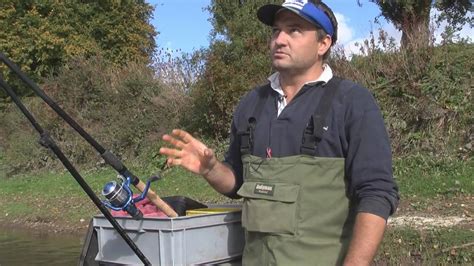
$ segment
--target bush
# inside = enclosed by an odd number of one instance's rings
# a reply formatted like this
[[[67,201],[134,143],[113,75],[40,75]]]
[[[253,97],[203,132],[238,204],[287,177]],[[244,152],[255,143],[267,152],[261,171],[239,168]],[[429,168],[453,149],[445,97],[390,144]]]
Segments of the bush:
[[[47,94],[52,98],[91,135],[101,144],[123,158],[139,158],[145,160],[156,155],[161,135],[175,127],[180,119],[186,98],[180,91],[166,85],[156,78],[152,69],[142,64],[131,62],[122,67],[111,66],[98,56],[89,60],[77,59],[68,63],[57,76],[46,81],[43,87]],[[0,119],[0,124],[3,131],[0,146],[4,147],[4,155],[8,171],[13,173],[50,166],[51,155],[34,145],[38,135],[32,131],[25,118],[11,106],[5,110],[6,115]],[[48,130],[66,155],[75,163],[91,166],[101,165],[94,150],[74,131],[43,103],[36,97],[24,99],[26,104],[36,116],[44,128]]]
[[[268,42],[270,35],[270,28],[255,19],[255,14],[258,7],[268,2],[267,0],[241,1],[211,1],[209,8],[211,15],[211,22],[214,28],[212,35],[210,48],[205,54],[206,63],[200,79],[194,85],[191,93],[193,100],[193,115],[187,124],[190,130],[200,132],[212,138],[227,138],[234,109],[242,95],[254,87],[265,82],[267,77],[271,74],[271,68],[268,51]]]
[[[176,127],[185,128],[217,148],[219,155],[223,154],[231,117],[235,105],[244,94],[268,75],[268,68],[243,69],[247,66],[260,66],[264,64],[264,55],[241,57],[246,61],[235,68],[225,65],[240,58],[226,51],[227,43],[215,42],[216,48],[213,52],[199,51],[175,61],[159,62],[151,68],[140,63],[130,62],[123,67],[111,66],[101,58],[77,59],[66,64],[59,75],[46,81],[43,88],[53,98],[104,147],[142,167],[157,167],[161,135]],[[474,117],[472,77],[474,45],[465,43],[444,45],[409,51],[399,50],[393,45],[382,40],[379,47],[374,40],[364,45],[365,55],[346,58],[340,51],[334,50],[330,64],[336,74],[358,82],[372,91],[381,107],[390,136],[395,157],[410,155],[428,155],[434,158],[458,158],[465,160],[473,157],[474,133]],[[2,152],[0,159],[0,170],[9,174],[46,167],[57,167],[58,163],[49,153],[36,144],[38,137],[24,117],[10,104],[0,103],[0,145]],[[25,97],[24,101],[45,128],[49,131],[72,161],[89,167],[102,165],[94,150],[49,109],[38,97]],[[231,49],[241,56],[246,46],[237,45]]]
[[[404,50],[398,51],[394,50],[382,52],[374,48],[369,49],[369,56],[355,56],[350,61],[340,56],[331,64],[337,74],[359,82],[371,90],[381,106],[392,141],[392,147],[396,156],[420,153],[441,157],[458,155],[462,158],[472,157],[473,153],[472,147],[474,130],[473,123],[474,111],[473,104],[472,72],[466,70],[473,68],[474,45],[461,43],[420,49],[414,51]]]
[[[427,45],[422,43],[412,44],[410,49],[400,49],[385,32],[379,31],[378,37],[373,36],[360,45],[362,54],[348,58],[338,49],[332,52],[330,64],[337,75],[354,80],[371,90],[381,106],[392,142],[395,156],[421,153],[440,157],[449,156],[457,156],[463,159],[472,157],[474,141],[472,78],[474,43],[445,43],[440,46]],[[214,29],[212,35],[210,48],[205,52],[205,66],[200,78],[191,89],[193,111],[188,126],[194,132],[199,132],[213,138],[227,138],[233,111],[240,98],[255,86],[266,82],[266,78],[272,73],[269,55],[268,40],[270,36],[270,29],[255,19],[255,12],[264,0],[245,2],[212,1],[209,8]]]

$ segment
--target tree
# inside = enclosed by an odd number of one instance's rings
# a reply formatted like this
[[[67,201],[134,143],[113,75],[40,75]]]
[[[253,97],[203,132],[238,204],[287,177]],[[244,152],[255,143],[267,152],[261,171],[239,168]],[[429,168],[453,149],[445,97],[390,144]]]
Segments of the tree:
[[[381,11],[381,15],[393,24],[396,28],[402,32],[401,46],[404,48],[414,48],[417,46],[428,46],[430,39],[430,12],[433,6],[443,13],[441,17],[446,18],[451,23],[458,25],[466,22],[463,18],[472,6],[471,0],[383,0],[368,0],[378,5]],[[360,0],[358,0],[358,4],[361,5]]]
[[[469,24],[472,29],[474,22],[474,16],[467,16],[469,10],[471,13],[473,11],[472,0],[460,0],[456,1],[450,0],[438,0],[436,4],[437,9],[443,11],[439,17],[438,22],[443,20],[447,20],[447,25],[443,33],[443,39],[446,41],[451,41],[453,33],[460,31],[465,24]]]
[[[111,0],[97,1],[86,0],[82,1],[63,1],[53,0],[49,1],[35,0],[3,0],[0,4],[0,51],[6,54],[34,79],[38,79],[55,73],[66,62],[70,59],[79,56],[101,55],[112,63],[122,65],[131,60],[150,61],[156,46],[154,39],[156,32],[150,23],[153,7],[142,0],[132,1],[115,1]]]
[[[227,136],[234,107],[240,98],[255,85],[264,82],[267,76],[271,74],[270,59],[268,53],[268,43],[270,36],[270,29],[257,20],[256,16],[257,8],[270,1],[266,0],[240,1],[227,1],[213,0],[208,9],[211,14],[211,21],[213,28],[210,47],[205,53],[206,64],[200,79],[191,92],[195,100],[196,117],[190,117],[189,121],[196,126],[192,130],[199,129],[212,136],[225,137]]]

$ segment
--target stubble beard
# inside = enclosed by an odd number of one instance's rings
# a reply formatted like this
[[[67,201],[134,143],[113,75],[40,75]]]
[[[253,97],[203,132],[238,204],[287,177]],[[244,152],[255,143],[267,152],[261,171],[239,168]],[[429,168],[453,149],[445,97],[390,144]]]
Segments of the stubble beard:
[[[309,67],[305,65],[307,64],[298,64],[298,62],[291,61],[273,60],[272,63],[273,68],[280,73],[282,73],[292,75],[296,75],[302,73],[304,73],[308,68]]]
[[[279,72],[287,72],[293,70],[291,69],[295,69],[295,65],[294,62],[292,62],[290,58],[286,58],[284,59],[272,59],[272,65],[275,70]]]

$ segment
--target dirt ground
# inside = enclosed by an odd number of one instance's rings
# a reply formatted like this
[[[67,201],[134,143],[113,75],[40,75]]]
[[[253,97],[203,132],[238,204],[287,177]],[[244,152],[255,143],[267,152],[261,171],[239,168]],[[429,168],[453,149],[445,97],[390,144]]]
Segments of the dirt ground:
[[[389,218],[388,227],[399,227],[404,226],[418,229],[434,227],[456,227],[474,230],[474,196],[460,196],[452,198],[445,198],[441,197],[428,200],[418,200],[415,198],[408,200],[401,200],[400,204],[397,211],[394,216]],[[18,228],[40,230],[50,233],[67,233],[81,235],[86,232],[90,221],[82,218],[79,222],[54,222],[58,220],[53,217],[47,221],[42,220],[10,218],[8,217],[0,217],[0,227],[5,228]]]
[[[415,198],[406,201],[402,200],[394,216],[389,218],[388,225],[391,226],[406,226],[414,228],[445,227],[452,227],[454,226],[469,229],[474,229],[474,196],[459,196],[452,198],[438,197],[438,198],[426,200],[427,199],[419,200]]]
[[[26,219],[10,219],[0,218],[0,228],[9,229],[13,229],[36,230],[41,230],[42,232],[54,234],[64,234],[64,233],[76,235],[84,235],[87,231],[89,221],[85,221],[81,223],[77,224],[70,224],[60,223],[49,221],[48,222],[42,221],[37,221]]]

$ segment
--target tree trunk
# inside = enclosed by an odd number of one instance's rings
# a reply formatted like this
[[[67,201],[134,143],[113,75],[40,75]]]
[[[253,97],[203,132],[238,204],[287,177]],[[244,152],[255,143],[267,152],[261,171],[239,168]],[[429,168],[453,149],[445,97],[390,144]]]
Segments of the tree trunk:
[[[370,0],[378,5],[381,11],[381,15],[394,24],[397,29],[402,31],[401,48],[415,48],[429,45],[430,37],[430,28],[429,30],[430,14],[432,0],[389,1],[385,0]]]
[[[406,7],[404,14],[402,14],[402,18],[400,26],[402,32],[401,47],[403,49],[414,49],[428,46],[430,43],[430,20],[431,0],[423,0],[411,7]]]

